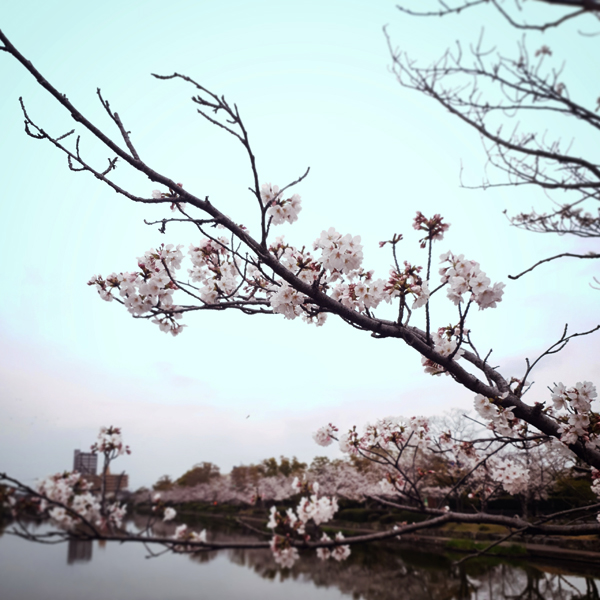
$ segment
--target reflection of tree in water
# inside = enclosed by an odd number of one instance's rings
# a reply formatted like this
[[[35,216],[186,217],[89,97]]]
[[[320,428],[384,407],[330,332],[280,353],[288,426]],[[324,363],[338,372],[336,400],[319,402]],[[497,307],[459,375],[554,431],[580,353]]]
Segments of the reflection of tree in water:
[[[449,564],[445,559],[434,556],[419,555],[415,565],[401,553],[371,546],[363,549],[354,549],[352,557],[344,564],[331,561],[321,562],[313,553],[306,555],[290,570],[280,571],[280,578],[284,580],[290,577],[299,580],[309,581],[318,587],[337,587],[341,592],[356,598],[362,597],[366,600],[396,600],[400,597],[418,600],[425,598],[433,600],[449,600],[453,598],[471,598],[470,594],[460,596],[461,581],[448,576]],[[231,552],[231,559],[236,563],[250,567],[263,577],[273,578],[277,576],[277,568],[269,554],[258,557],[247,551]]]
[[[354,598],[363,598],[367,600],[395,600],[402,598],[419,600],[599,600],[597,582],[591,577],[571,577],[555,573],[543,572],[531,566],[502,563],[497,559],[480,559],[454,567],[449,559],[439,555],[422,553],[413,550],[381,545],[376,547],[372,545],[364,548],[354,548],[352,557],[345,563],[322,562],[312,553],[303,556],[291,570],[279,570],[269,553],[244,550],[229,550],[228,555],[232,562],[251,568],[263,578],[284,580],[288,578],[310,582],[319,587],[334,587]],[[579,588],[572,583],[577,580]]]
[[[531,567],[522,566],[517,568],[504,564],[496,567],[487,577],[487,594],[480,598],[509,598],[517,600],[598,600],[598,581],[591,577],[581,577],[575,578],[557,572],[553,573],[543,572]]]
[[[590,578],[589,577],[586,581],[586,595],[573,596],[572,600],[600,600],[600,594],[597,583],[598,582]]]
[[[479,558],[454,567],[450,559],[442,555],[420,552],[411,547],[380,543],[353,547],[352,555],[346,562],[320,561],[313,552],[301,554],[302,558],[290,569],[281,570],[275,563],[269,550],[230,549],[225,552],[231,562],[251,569],[263,578],[285,580],[289,578],[312,583],[318,587],[333,587],[354,598],[369,600],[395,600],[402,598],[418,600],[599,600],[598,580],[593,577],[594,567],[576,577],[563,574],[563,570],[547,568],[543,571],[527,564],[502,562],[497,558]],[[241,531],[236,527],[224,525],[215,530],[215,520],[205,521],[199,520],[194,528],[210,527],[209,539],[218,542],[248,541],[258,539]],[[159,522],[154,529],[156,534],[172,536],[177,524]],[[209,562],[217,556],[218,552],[201,552],[189,556],[192,560],[203,563]]]

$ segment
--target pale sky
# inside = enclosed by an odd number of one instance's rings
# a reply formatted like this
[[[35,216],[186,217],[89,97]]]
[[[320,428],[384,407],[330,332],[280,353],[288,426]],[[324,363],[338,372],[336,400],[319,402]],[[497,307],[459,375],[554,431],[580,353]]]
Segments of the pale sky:
[[[304,202],[298,223],[277,230],[297,246],[311,245],[324,228],[362,236],[366,266],[385,278],[392,258],[377,242],[404,232],[403,258],[424,264],[411,223],[416,211],[442,214],[452,226],[435,255],[449,250],[480,262],[490,279],[508,284],[500,308],[473,314],[471,326],[483,352],[491,347],[503,375],[522,375],[525,356],[534,357],[559,337],[565,321],[575,330],[588,329],[598,323],[598,294],[588,286],[598,268],[585,261],[554,263],[514,283],[506,277],[560,251],[593,249],[578,241],[538,235],[512,229],[502,214],[548,205],[538,190],[465,190],[459,184],[461,163],[467,183],[480,183],[485,159],[479,138],[429,100],[398,85],[388,68],[390,61],[381,26],[388,24],[394,43],[426,61],[437,56],[458,37],[474,41],[481,27],[513,53],[516,36],[486,10],[455,20],[415,20],[397,13],[393,2],[357,0],[292,1],[107,1],[91,5],[68,1],[23,0],[0,8],[0,27],[28,59],[89,118],[118,139],[94,95],[98,86],[124,121],[141,155],[150,165],[249,226],[255,219],[250,173],[243,154],[230,137],[201,120],[189,99],[193,90],[180,82],[156,81],[149,73],[185,73],[239,106],[255,150],[261,181],[284,185],[311,167],[310,177],[297,188]],[[195,463],[209,459],[227,472],[232,466],[283,454],[309,461],[316,455],[339,456],[338,450],[317,448],[310,433],[329,421],[345,427],[393,414],[437,414],[456,406],[470,409],[473,395],[444,378],[424,375],[417,355],[397,340],[378,341],[332,318],[320,329],[280,317],[207,312],[185,316],[186,331],[175,339],[145,321],[132,319],[120,305],[104,303],[86,283],[92,275],[132,270],[142,252],[163,242],[188,244],[198,240],[191,228],[173,227],[163,236],[142,220],[162,217],[167,210],[133,205],[86,174],[70,173],[62,154],[24,135],[18,97],[23,96],[32,119],[55,135],[72,129],[68,116],[13,58],[2,53],[0,57],[0,96],[1,250],[5,258],[0,314],[0,468],[27,481],[71,467],[73,450],[90,446],[100,425],[120,425],[134,453],[115,464],[130,473],[132,488],[150,484],[165,473],[177,477]],[[565,60],[565,79],[571,94],[600,95],[588,85],[590,73],[598,73],[597,38],[577,38],[574,26],[530,38],[531,49],[548,42],[558,67]],[[547,384],[593,379],[600,370],[597,337],[577,341],[536,370],[531,398],[545,399]],[[120,166],[116,177],[136,194],[149,196],[156,185]],[[432,309],[435,327],[455,321],[453,306],[440,295]],[[84,133],[82,150],[100,166],[110,155]],[[597,151],[597,143],[577,140],[590,156]]]

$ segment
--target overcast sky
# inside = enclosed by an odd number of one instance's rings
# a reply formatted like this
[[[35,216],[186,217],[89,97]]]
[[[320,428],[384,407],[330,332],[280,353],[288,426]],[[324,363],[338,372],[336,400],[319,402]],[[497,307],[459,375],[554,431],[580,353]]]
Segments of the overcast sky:
[[[491,348],[504,376],[522,375],[525,356],[534,357],[559,337],[565,321],[576,331],[597,324],[599,295],[588,286],[597,270],[585,261],[549,265],[514,283],[506,277],[557,251],[590,249],[578,241],[532,234],[510,228],[504,214],[548,203],[538,190],[468,190],[460,187],[460,168],[467,183],[480,183],[485,160],[479,138],[429,100],[398,85],[388,68],[390,60],[382,28],[387,23],[394,43],[427,62],[456,40],[474,41],[482,27],[514,54],[517,37],[486,9],[454,20],[417,20],[399,14],[392,2],[358,0],[252,1],[107,1],[93,4],[62,0],[47,3],[24,0],[0,7],[0,27],[28,59],[89,118],[118,139],[94,95],[98,86],[125,122],[142,157],[157,170],[220,207],[236,221],[251,224],[256,218],[248,187],[252,182],[245,156],[232,138],[201,120],[189,99],[193,90],[180,82],[154,80],[149,73],[185,73],[238,105],[255,150],[261,181],[284,185],[311,167],[310,177],[297,188],[304,202],[298,223],[278,230],[298,246],[309,245],[327,228],[362,236],[366,266],[385,278],[392,259],[377,243],[400,231],[406,235],[402,250],[409,261],[424,262],[411,222],[416,210],[441,213],[452,225],[435,256],[450,249],[478,261],[492,280],[508,283],[500,308],[473,314],[471,326],[482,350]],[[1,250],[4,258],[0,317],[0,469],[28,480],[71,467],[74,448],[87,449],[101,425],[120,425],[134,453],[114,466],[130,472],[132,488],[150,484],[165,473],[176,477],[197,462],[211,460],[227,471],[233,466],[283,454],[309,460],[317,454],[340,455],[334,447],[325,451],[312,443],[311,432],[330,421],[346,427],[392,414],[439,414],[453,407],[471,408],[473,396],[446,379],[424,375],[418,356],[396,340],[378,341],[331,318],[321,329],[277,316],[251,317],[223,312],[187,315],[185,333],[174,339],[146,321],[132,319],[121,306],[105,303],[85,284],[92,275],[132,270],[142,252],[163,242],[188,244],[198,240],[191,228],[173,227],[163,236],[143,220],[162,217],[166,210],[131,204],[86,174],[71,173],[58,151],[24,135],[18,97],[23,96],[32,119],[55,135],[73,128],[67,114],[12,57],[0,53],[0,96]],[[557,66],[565,62],[565,80],[572,95],[589,91],[589,74],[598,72],[596,38],[577,38],[575,26],[529,39],[532,49],[549,42]],[[593,379],[600,370],[597,337],[573,342],[562,354],[546,360],[533,376],[532,399],[547,397],[547,384]],[[136,194],[149,196],[156,185],[120,166],[116,177]],[[435,327],[456,320],[452,305],[441,296],[432,309]],[[110,155],[84,132],[81,148],[98,165],[104,165]]]

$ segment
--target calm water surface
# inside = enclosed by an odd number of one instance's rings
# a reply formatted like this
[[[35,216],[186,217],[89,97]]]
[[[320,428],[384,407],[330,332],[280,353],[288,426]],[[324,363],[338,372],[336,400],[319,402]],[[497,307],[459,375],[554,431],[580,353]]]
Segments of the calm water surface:
[[[425,600],[506,600],[510,598],[554,600],[598,600],[600,587],[600,566],[566,567],[562,565],[532,565],[502,562],[494,559],[479,559],[456,569],[447,557],[422,553],[415,548],[392,544],[355,548],[350,559],[344,563],[320,562],[312,553],[305,556],[290,570],[280,570],[267,551],[226,551],[193,556],[167,554],[158,558],[147,559],[148,550],[139,544],[123,544],[74,541],[57,545],[44,545],[26,541],[4,533],[0,538],[0,599],[5,600],[187,600],[212,599],[219,600],[322,599],[389,600],[394,599]],[[249,539],[243,534],[226,530],[212,531],[213,539]]]

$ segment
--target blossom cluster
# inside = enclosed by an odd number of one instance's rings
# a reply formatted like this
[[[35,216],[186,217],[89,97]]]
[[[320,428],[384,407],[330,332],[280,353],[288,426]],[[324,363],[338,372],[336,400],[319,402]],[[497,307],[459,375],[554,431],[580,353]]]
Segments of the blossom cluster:
[[[359,274],[360,279],[356,282],[340,282],[335,285],[332,292],[331,297],[338,301],[346,307],[359,312],[365,312],[376,308],[384,299],[390,303],[391,297],[386,293],[385,282],[381,279],[372,279],[372,271]]]
[[[234,261],[234,257],[228,248],[228,240],[222,237],[215,239],[203,238],[198,245],[191,244],[188,251],[192,264],[192,268],[187,270],[192,282],[201,284],[200,293],[201,300],[207,304],[215,304],[221,299],[230,297],[239,287],[240,275],[238,266]]]
[[[316,493],[309,497],[302,498],[296,510],[300,521],[305,525],[310,519],[317,525],[331,520],[338,509],[337,498],[319,497]]]
[[[448,263],[440,271],[442,283],[449,283],[447,294],[448,298],[456,305],[464,301],[464,294],[471,294],[469,301],[474,300],[481,310],[488,308],[495,308],[502,298],[505,285],[501,282],[490,286],[491,281],[481,269],[477,261],[466,260],[462,254],[456,256],[450,251],[440,256],[440,263]]]
[[[387,294],[386,300],[389,302],[396,298],[405,298],[408,294],[412,294],[414,298],[412,309],[418,308],[426,304],[429,299],[430,293],[427,281],[424,281],[419,274],[423,268],[419,266],[413,266],[405,260],[403,270],[393,269],[390,272],[390,276],[384,290]]]
[[[524,492],[528,486],[529,470],[525,468],[513,461],[509,460],[495,461],[491,471],[493,480],[501,483],[505,491],[512,495]]]
[[[180,524],[175,530],[173,537],[174,540],[185,542],[191,542],[195,544],[199,543],[206,544],[207,542],[207,533],[205,529],[199,532],[189,530],[187,524]],[[177,545],[172,548],[177,552],[189,552],[192,548],[192,546],[184,544]]]
[[[361,436],[355,427],[339,437],[339,447],[342,452],[351,456],[360,456],[375,459],[380,463],[386,455],[394,462],[396,456],[401,455],[406,446],[410,443],[415,447],[421,444],[429,444],[432,440],[429,420],[425,417],[418,417],[414,416],[409,419],[401,417],[388,417],[378,420],[373,424],[367,424]],[[395,462],[393,467],[397,472],[384,472],[384,479],[378,483],[383,495],[396,495],[405,486],[406,481],[397,469],[399,463]],[[320,445],[329,445],[334,438],[332,434],[338,431],[332,424],[318,430],[313,435],[313,439]],[[417,476],[423,477],[427,474],[423,472]]]
[[[176,511],[173,507],[167,506],[163,503],[161,499],[162,497],[161,493],[155,493],[152,497],[152,511],[156,513],[162,513],[164,522],[170,521],[174,519],[177,515]]]
[[[322,264],[313,257],[310,252],[303,248],[299,250],[285,243],[283,236],[276,237],[276,242],[269,247],[270,251],[279,258],[280,262],[300,279],[306,283],[310,284],[314,283],[317,279],[322,269]]]
[[[66,529],[72,529],[85,522],[99,528],[115,527],[120,528],[126,513],[126,506],[116,502],[109,504],[99,498],[93,491],[94,483],[77,471],[54,474],[37,483],[37,491],[41,498],[39,505],[40,512],[46,512],[57,525]],[[131,453],[129,447],[124,445],[120,428],[114,427],[101,427],[96,443],[91,448],[93,452],[103,453],[108,463],[118,456]]]
[[[72,529],[82,524],[82,519],[93,525],[103,528],[110,526],[121,527],[123,519],[126,513],[126,506],[116,502],[106,506],[103,514],[101,503],[96,495],[92,493],[92,483],[85,480],[79,472],[67,472],[53,475],[44,479],[37,484],[37,492],[43,496],[39,506],[40,512],[47,511],[49,516],[57,525],[66,529]]]
[[[321,250],[321,257],[315,258],[304,249],[299,250],[284,243],[282,237],[278,237],[275,244],[270,246],[270,251],[295,275],[307,283],[313,284],[320,280],[323,292],[331,288],[331,297],[350,309],[364,312],[376,308],[382,300],[392,301],[385,289],[385,282],[380,279],[373,279],[373,271],[365,272],[361,267],[363,256],[360,236],[342,235],[333,228],[323,232],[313,245],[314,250]],[[308,321],[321,325],[324,321],[325,314],[318,311],[305,295],[297,291],[285,281],[279,280],[276,284],[268,287],[270,304],[274,312],[282,314],[290,320],[302,315]]]
[[[274,313],[282,314],[287,319],[293,319],[304,314],[303,307],[306,297],[283,281],[280,286],[276,290],[270,297],[270,304]]]
[[[363,247],[360,243],[362,237],[349,234],[343,236],[332,227],[326,231],[322,231],[321,236],[314,242],[313,246],[314,250],[321,249],[321,259],[324,268],[335,274],[345,274],[349,275],[359,270],[363,259]]]
[[[332,558],[340,562],[348,558],[351,552],[349,545],[339,545],[331,549],[324,547],[318,548],[316,552],[319,559],[325,560]],[[342,532],[338,532],[335,537],[335,542],[341,542],[345,539]],[[332,540],[326,533],[323,533],[320,541],[327,542]]]
[[[413,222],[413,229],[427,232],[427,236],[419,241],[421,248],[425,248],[428,241],[437,240],[442,240],[444,234],[449,228],[450,224],[444,223],[440,214],[435,214],[432,218],[428,219],[418,210],[417,214]]]
[[[93,277],[89,282],[106,302],[117,298],[136,317],[150,315],[162,331],[177,335],[184,327],[177,322],[188,307],[175,306],[173,299],[174,290],[199,283],[198,292],[186,291],[206,305],[218,305],[230,300],[232,306],[243,309],[244,303],[259,304],[268,303],[273,312],[291,320],[301,316],[306,322],[323,325],[327,311],[280,277],[265,269],[260,260],[239,254],[226,237],[204,237],[199,243],[190,245],[188,253],[193,267],[187,270],[192,283],[186,284],[175,279],[175,273],[180,268],[183,256],[181,246],[165,245],[150,250],[137,260],[140,271]],[[360,236],[340,233],[330,226],[313,242],[313,249],[321,254],[315,258],[304,247],[300,249],[286,244],[280,236],[268,248],[270,253],[299,279],[313,286],[351,310],[368,314],[384,301],[389,303],[399,298],[401,318],[408,297],[412,297],[412,310],[426,305],[430,297],[429,283],[420,276],[421,267],[405,263],[402,269],[397,265],[395,249],[403,236],[395,234],[393,240],[395,264],[387,280],[376,279],[373,272],[362,269],[363,249]],[[457,304],[463,300],[463,295],[468,292],[481,309],[495,306],[502,296],[503,283],[490,286],[490,281],[480,269],[479,264],[448,252],[441,259],[449,264],[441,270],[442,282],[450,284],[448,295]],[[298,193],[286,198],[279,186],[266,182],[260,188],[260,198],[270,225],[295,222],[301,209],[301,200]],[[429,219],[418,211],[413,223],[414,229],[427,233],[420,242],[422,247],[442,239],[449,226],[438,213]],[[162,192],[154,189],[151,196],[156,199],[173,199],[173,210],[183,210],[177,191]],[[441,372],[432,364],[431,372]]]
[[[474,400],[474,407],[476,411],[484,420],[488,421],[488,428],[504,436],[514,436],[518,435],[515,427],[519,424],[519,420],[513,415],[514,407],[508,407],[504,408],[495,404],[493,400],[477,393]]]
[[[37,492],[47,498],[42,500],[40,506],[40,511],[48,511],[50,518],[59,526],[69,529],[81,522],[74,513],[78,514],[88,521],[94,523],[100,517],[100,504],[94,494],[91,493],[92,484],[84,479],[79,472],[67,472],[52,475],[37,483]],[[53,502],[61,504],[54,506]]]
[[[266,527],[271,529],[275,529],[279,526],[284,525],[294,530],[302,536],[305,532],[305,527],[308,522],[312,520],[317,526],[332,519],[338,509],[337,499],[334,497],[330,498],[318,495],[319,485],[315,482],[311,486],[314,493],[308,497],[302,497],[294,513],[293,509],[288,509],[284,515],[278,512],[275,506],[271,506],[270,517]],[[292,484],[293,491],[298,491],[300,487],[299,480],[296,478]]]
[[[385,496],[413,496],[417,494],[444,494],[444,486],[434,482],[439,475],[461,479],[468,473],[468,480],[464,484],[479,495],[490,496],[501,484],[506,493],[515,494],[523,492],[527,487],[530,474],[517,460],[506,456],[492,459],[471,441],[454,440],[450,431],[434,436],[430,420],[425,417],[387,417],[365,426],[362,434],[354,427],[338,438],[341,452],[369,459],[375,464],[375,470],[384,476],[379,482],[380,493]],[[520,422],[512,414],[513,409],[499,407],[487,398],[478,394],[475,404],[477,411],[489,424],[489,428],[505,436],[516,437],[520,435],[517,426]],[[328,446],[336,430],[330,425],[318,430],[313,436],[316,442]],[[428,465],[439,464],[435,456],[444,456],[443,471],[435,470]],[[421,460],[427,456],[433,457],[431,462]],[[418,452],[419,461],[414,463]]]
[[[291,223],[295,222],[298,218],[298,214],[301,210],[301,197],[297,194],[293,194],[290,198],[284,199],[282,194],[279,190],[278,186],[267,183],[261,186],[261,197],[267,209],[266,214],[270,218],[273,225],[278,225],[286,222]]]
[[[557,416],[560,422],[561,441],[568,445],[576,443],[580,437],[589,447],[600,447],[600,416],[592,410],[591,402],[598,396],[595,386],[589,381],[579,382],[572,388],[568,388],[561,383],[556,384],[551,391],[551,396],[554,411],[558,412]],[[567,414],[559,414],[562,410]]]
[[[289,538],[276,535],[274,535],[270,543],[270,548],[274,558],[275,562],[284,568],[291,568],[299,558],[299,554],[297,548],[291,545]]]
[[[173,273],[180,268],[183,257],[181,250],[182,246],[163,245],[156,249],[152,249],[137,259],[140,271],[122,273],[118,274],[114,273],[104,279],[100,275],[94,276],[88,281],[88,285],[94,285],[103,300],[108,301],[115,299],[114,293],[118,292],[121,302],[133,316],[141,316],[155,309],[161,309],[166,315],[162,318],[153,319],[153,323],[157,324],[161,330],[176,335],[181,332],[181,326],[174,320],[181,318],[181,312],[173,303],[173,292],[178,288],[173,279]]]
[[[434,343],[434,351],[444,357],[451,357],[457,360],[465,353],[459,346],[463,333],[459,327],[444,327],[437,330],[432,336],[432,340]],[[432,360],[423,356],[421,360],[425,373],[433,375],[439,375],[447,372],[445,368]]]
[[[316,443],[321,446],[325,447],[330,445],[336,438],[335,436],[338,430],[338,428],[331,424],[320,428],[315,432],[313,434],[313,438]]]
[[[129,446],[124,445],[120,428],[110,426],[112,427],[101,427],[96,443],[91,448],[92,452],[108,454],[111,458],[115,458],[120,455],[132,453]]]
[[[271,507],[267,528],[274,530],[283,530],[287,535],[274,535],[270,545],[275,561],[282,566],[290,568],[299,557],[297,549],[291,544],[292,536],[299,535],[309,539],[306,533],[306,526],[310,522],[317,526],[330,521],[338,510],[337,498],[318,495],[319,486],[316,482],[304,486],[313,493],[308,497],[302,497],[295,511],[290,508],[284,513],[279,512],[275,506]],[[322,547],[317,550],[318,558],[325,559],[331,556],[338,560],[344,560],[350,553],[349,545],[338,546],[332,551],[324,552]],[[304,487],[297,477],[292,484],[292,488],[296,493]],[[344,538],[336,536],[336,541]]]

